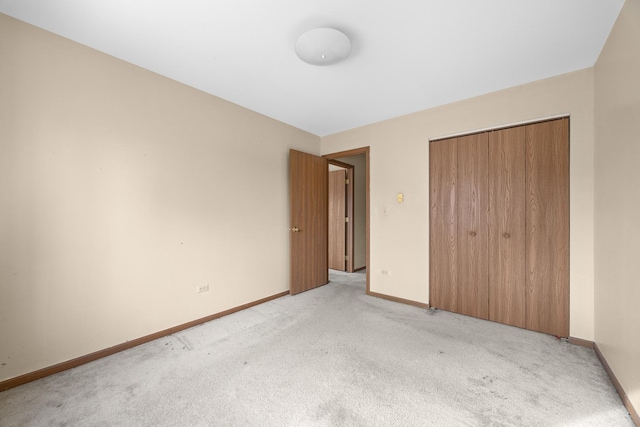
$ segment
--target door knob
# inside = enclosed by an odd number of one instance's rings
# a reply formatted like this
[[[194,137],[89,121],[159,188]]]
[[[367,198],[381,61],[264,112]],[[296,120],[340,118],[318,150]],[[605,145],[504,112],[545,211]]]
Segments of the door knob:
[[[297,227],[294,227],[290,229],[292,232],[298,232],[301,230]]]
[[[505,239],[506,237],[507,239],[510,238],[510,234],[505,232],[503,235]]]
[[[474,231],[472,231],[469,233],[471,237],[475,237],[476,236],[476,232]]]

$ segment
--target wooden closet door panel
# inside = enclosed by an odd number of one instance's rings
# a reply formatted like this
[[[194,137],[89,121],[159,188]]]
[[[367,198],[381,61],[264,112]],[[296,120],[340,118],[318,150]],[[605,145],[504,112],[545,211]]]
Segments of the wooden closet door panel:
[[[569,140],[568,119],[560,119],[526,126],[527,173],[526,188],[527,203],[526,286],[526,328],[562,337],[569,337]]]
[[[525,149],[525,128],[523,126],[491,132],[489,137],[489,319],[494,321],[525,328],[525,178],[526,174]]]
[[[458,190],[457,194],[458,226],[458,261],[457,265],[458,309],[459,313],[487,319],[489,310],[488,299],[488,133],[483,133],[458,138]]]
[[[457,144],[454,139],[430,142],[430,305],[447,311],[457,311],[457,286],[456,282],[457,238],[457,213],[456,209],[457,171]]]

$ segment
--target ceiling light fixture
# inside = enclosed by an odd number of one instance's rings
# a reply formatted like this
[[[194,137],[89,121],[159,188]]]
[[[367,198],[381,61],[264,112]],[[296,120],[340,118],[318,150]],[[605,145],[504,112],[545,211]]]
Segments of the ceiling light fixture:
[[[332,28],[316,28],[303,33],[298,39],[295,45],[295,52],[300,59],[312,65],[330,65],[338,63],[348,57],[351,51],[351,40],[342,32]]]

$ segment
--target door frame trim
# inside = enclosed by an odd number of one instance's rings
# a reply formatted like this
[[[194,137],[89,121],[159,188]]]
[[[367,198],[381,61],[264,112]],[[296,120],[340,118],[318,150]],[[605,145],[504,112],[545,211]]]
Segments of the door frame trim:
[[[365,215],[366,223],[365,228],[366,242],[365,246],[366,260],[366,293],[371,295],[370,288],[370,274],[371,270],[370,255],[370,147],[368,146],[322,155],[329,160],[339,160],[339,158],[365,154],[365,202],[366,210]]]

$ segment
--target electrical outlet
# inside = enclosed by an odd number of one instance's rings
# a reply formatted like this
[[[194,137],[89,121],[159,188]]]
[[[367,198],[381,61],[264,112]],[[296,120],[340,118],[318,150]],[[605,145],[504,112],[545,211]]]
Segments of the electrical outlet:
[[[201,293],[209,291],[209,284],[205,284],[207,285],[198,286],[196,289],[196,292],[199,293]]]

